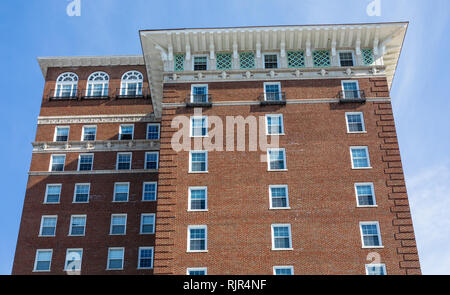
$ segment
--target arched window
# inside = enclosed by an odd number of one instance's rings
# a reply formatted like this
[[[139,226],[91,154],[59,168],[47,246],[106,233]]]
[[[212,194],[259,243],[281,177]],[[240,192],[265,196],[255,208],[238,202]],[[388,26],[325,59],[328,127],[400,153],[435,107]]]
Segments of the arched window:
[[[57,78],[54,96],[56,98],[65,98],[76,97],[77,95],[77,91],[78,77],[75,73],[67,72],[62,74]]]
[[[143,76],[140,72],[136,71],[131,71],[127,72],[122,76],[120,94],[122,96],[142,96],[143,84]]]
[[[104,72],[93,72],[88,78],[87,84],[86,95],[88,97],[103,97],[108,96],[109,75]]]

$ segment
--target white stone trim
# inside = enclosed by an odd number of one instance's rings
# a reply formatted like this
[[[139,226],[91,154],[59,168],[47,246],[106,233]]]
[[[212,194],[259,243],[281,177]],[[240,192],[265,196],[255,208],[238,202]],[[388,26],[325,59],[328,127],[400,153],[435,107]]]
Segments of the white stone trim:
[[[87,124],[110,123],[125,123],[144,122],[148,123],[153,122],[157,123],[160,120],[156,120],[154,114],[120,114],[116,115],[88,115],[66,116],[38,116],[38,125],[55,124]]]
[[[159,171],[157,170],[135,169],[131,170],[101,170],[79,171],[74,170],[68,171],[54,171],[56,172],[48,171],[29,171],[28,174],[30,176],[39,176],[60,175],[79,175],[100,174],[128,174],[149,173],[156,173]]]
[[[112,140],[108,141],[82,141],[60,142],[32,142],[33,149],[32,153],[47,153],[70,152],[77,152],[81,153],[90,152],[104,152],[111,151],[115,152],[126,151],[139,151],[143,150],[148,151],[159,151],[160,147],[159,140],[132,140],[128,141],[120,140]]]

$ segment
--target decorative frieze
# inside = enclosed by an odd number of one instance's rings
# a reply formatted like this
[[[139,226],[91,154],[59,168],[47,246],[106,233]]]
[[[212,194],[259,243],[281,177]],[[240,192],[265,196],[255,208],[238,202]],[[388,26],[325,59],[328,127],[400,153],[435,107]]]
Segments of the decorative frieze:
[[[38,125],[53,124],[86,124],[109,123],[124,123],[147,122],[158,122],[153,114],[134,114],[130,115],[96,115],[74,116],[42,116],[38,117]]]
[[[78,152],[92,152],[121,151],[159,151],[160,147],[159,140],[133,140],[129,141],[112,140],[108,141],[72,141],[68,143],[66,142],[36,142],[32,143],[33,147],[33,153]]]

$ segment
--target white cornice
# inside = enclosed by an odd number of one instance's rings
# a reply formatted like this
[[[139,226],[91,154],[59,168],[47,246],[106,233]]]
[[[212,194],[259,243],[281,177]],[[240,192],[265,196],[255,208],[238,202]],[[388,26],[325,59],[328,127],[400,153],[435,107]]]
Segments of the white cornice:
[[[123,123],[146,122],[158,122],[158,121],[153,114],[120,114],[116,115],[91,115],[69,116],[38,116],[38,125],[53,124],[86,124],[109,123]]]
[[[135,151],[159,151],[160,147],[159,140],[132,140],[128,141],[112,140],[107,141],[80,141],[58,142],[36,142],[32,143],[33,149],[33,153],[48,153],[77,152],[81,153],[90,152],[104,152]]]
[[[158,170],[152,169],[153,170],[139,169],[134,169],[132,170],[102,170],[80,171],[30,171],[27,173],[31,176],[39,176],[60,175],[88,175],[95,174],[93,175],[100,174],[126,174],[147,173],[158,173]]]

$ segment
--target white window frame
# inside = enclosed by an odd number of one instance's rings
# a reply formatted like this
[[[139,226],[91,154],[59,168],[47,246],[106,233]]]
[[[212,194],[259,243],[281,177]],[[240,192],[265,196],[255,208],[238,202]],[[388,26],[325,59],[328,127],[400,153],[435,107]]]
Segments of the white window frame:
[[[346,112],[345,115],[347,129],[347,133],[351,134],[366,133],[367,133],[365,126],[365,124],[363,112]],[[350,127],[348,119],[349,114],[350,115],[358,115],[361,117],[362,127],[363,130],[361,131],[350,131]]]
[[[156,217],[154,213],[143,213],[141,214],[140,223],[140,234],[143,235],[155,234],[156,221]],[[153,231],[148,233],[145,233],[142,231],[144,223],[143,222],[145,216],[153,216]]]
[[[119,271],[124,269],[125,255],[125,248],[123,247],[112,247],[108,248],[107,266],[106,270],[119,270]],[[110,251],[112,251],[113,250],[121,250],[122,252],[122,263],[121,268],[110,268]]]
[[[41,221],[39,233],[39,237],[54,237],[56,236],[56,232],[58,217],[57,215],[44,215],[41,217]],[[44,219],[47,218],[52,218],[56,219],[55,226],[55,230],[53,235],[44,235],[42,234]]]
[[[44,204],[58,204],[60,203],[62,187],[62,184],[47,184],[46,186],[46,190],[44,200]],[[59,186],[60,194],[59,192],[58,202],[48,202],[48,198],[47,200],[48,194],[48,190],[49,186]]]
[[[113,201],[115,203],[122,203],[127,202],[129,201],[130,191],[130,182],[115,182],[114,184]],[[125,201],[117,201],[115,200],[116,192],[116,185],[124,185],[126,184],[128,189],[127,192],[127,200]]]
[[[263,53],[262,61],[262,65],[263,69],[271,70],[275,70],[280,68],[280,54],[277,52],[267,52]],[[265,65],[265,56],[268,55],[276,55],[277,57],[277,68],[266,68]]]
[[[344,100],[345,99],[347,98],[346,96],[345,94],[346,90],[344,88],[344,83],[355,83],[356,85],[357,86],[355,91],[358,91],[358,97],[356,98],[361,98],[361,94],[359,85],[359,81],[357,80],[341,80],[341,87],[343,95]],[[352,99],[350,98],[348,98],[348,99]]]
[[[64,271],[81,271],[82,267],[82,266],[83,248],[70,248],[66,249],[66,254],[64,267]],[[80,267],[79,269],[71,270],[67,268],[68,260],[69,257],[68,256],[69,251],[73,251],[73,252],[77,251],[81,251],[80,260]]]
[[[147,124],[146,133],[146,139],[149,140],[158,140],[160,139],[161,125],[160,123],[149,123]],[[148,136],[148,132],[149,134],[148,130],[150,126],[158,126],[158,138],[156,139],[149,139]]]
[[[199,186],[197,187],[189,187],[188,190],[188,211],[195,212],[201,212],[208,211],[208,190],[206,186]],[[204,190],[205,192],[205,209],[192,209],[191,206],[191,200],[192,202],[191,195],[191,191],[193,190]]]
[[[342,66],[341,64],[341,60],[340,53],[351,53],[352,55],[353,66],[351,67],[353,67],[357,66],[356,62],[355,53],[353,50],[338,50],[338,63],[340,67],[350,67],[348,66]]]
[[[194,103],[194,87],[199,87],[197,88],[204,87],[206,88],[206,102],[209,102],[209,96],[208,98],[209,91],[208,84],[191,84],[190,101],[192,103]]]
[[[50,172],[63,172],[65,168],[65,166],[66,154],[51,154],[50,157],[49,173]],[[54,156],[62,156],[64,157],[63,168],[62,170],[58,171],[52,171],[53,159]]]
[[[62,95],[62,92],[63,86],[70,85],[71,87],[70,93],[73,95],[69,96],[70,97],[75,97],[77,96],[78,88],[79,76],[72,72],[65,72],[61,74],[60,74],[56,80],[55,86],[54,97],[57,98],[64,98],[66,97]],[[71,76],[72,80],[73,81],[57,81],[65,75],[67,75]],[[58,86],[60,86],[60,92],[58,96]]]
[[[53,141],[54,142],[58,142],[56,141],[57,137],[57,133],[58,129],[62,129],[64,128],[68,129],[67,141],[57,141],[60,142],[69,142],[70,138],[70,126],[55,126]]]
[[[77,237],[81,236],[85,236],[86,235],[87,221],[87,215],[83,215],[82,214],[78,215],[71,215],[70,222],[69,231],[68,236]],[[74,218],[78,218],[76,217],[84,217],[84,230],[82,235],[74,234],[72,234],[73,220]]]
[[[210,69],[209,58],[210,57],[206,54],[195,54],[197,55],[192,55],[192,71],[205,71],[205,70],[195,70],[195,58],[198,57],[206,57],[206,72],[208,70]]]
[[[357,204],[357,207],[361,208],[365,208],[378,207],[377,204],[375,195],[374,184],[372,183],[356,183],[354,184],[356,200]],[[357,189],[358,186],[370,186],[371,188],[372,196],[374,204],[375,205],[360,205],[359,202],[358,194]]]
[[[270,205],[269,209],[274,210],[286,210],[291,209],[290,206],[289,200],[288,185],[269,185],[269,205]],[[287,207],[273,207],[273,203],[272,188],[285,188],[286,193]]]
[[[292,235],[291,224],[271,224],[271,228],[272,246],[272,250],[275,251],[289,251],[293,250],[292,241]],[[288,227],[289,231],[289,248],[275,248],[275,243],[274,228],[277,227]]]
[[[127,214],[119,213],[121,214],[111,214],[110,223],[110,230],[109,235],[116,236],[126,235],[127,229]],[[123,233],[115,234],[113,232],[113,218],[116,217],[125,217],[124,231]]]
[[[119,138],[117,139],[122,140],[134,140],[134,134],[135,128],[134,124],[121,124],[119,127]],[[131,139],[121,139],[122,133],[122,127],[132,127]]]
[[[97,71],[92,73],[91,73],[88,78],[86,83],[86,87],[85,96],[88,97],[105,97],[109,95],[110,78],[108,74],[105,72],[101,71]],[[97,96],[94,95],[94,86],[96,85],[102,85],[101,95]],[[90,80],[93,75],[96,75],[94,74],[100,75],[100,73],[102,77],[106,77],[106,79],[102,80]],[[92,87],[89,89],[90,85]]]
[[[268,166],[267,171],[275,172],[280,171],[285,171],[289,170],[287,168],[286,156],[286,152],[285,148],[268,148],[267,151],[267,160]],[[270,166],[270,152],[273,151],[279,151],[282,150],[283,152],[283,159],[285,168],[283,169],[271,169]]]
[[[281,82],[265,82],[263,83],[264,93],[264,100],[267,101],[266,90],[266,85],[278,85],[279,92],[278,93],[278,100],[269,100],[272,101],[281,101],[282,99],[282,97],[281,92],[282,94]]]
[[[147,152],[145,153],[144,166],[144,170],[158,170],[159,168],[159,152],[155,151],[151,151],[153,152]],[[156,154],[156,168],[154,169],[147,169],[147,155],[149,154]]]
[[[130,165],[129,169],[120,169],[121,170],[132,170],[132,152],[119,152],[117,153],[116,164],[116,170],[119,170],[119,157],[121,155],[130,155],[130,160],[129,167]]]
[[[145,202],[155,202],[157,200],[158,194],[158,183],[154,181],[151,181],[147,182],[143,182],[142,193],[142,201]],[[146,200],[144,199],[145,187],[146,184],[154,184],[155,186],[155,200]]]
[[[208,137],[209,128],[208,127],[208,116],[191,116],[190,119],[190,136],[191,138],[200,137],[198,138]],[[202,120],[202,123],[204,122],[205,126],[202,124],[202,125],[201,129],[204,130],[202,129],[206,128],[206,134],[204,135],[194,135],[194,126],[193,121],[195,120]],[[204,118],[204,121],[203,120]]]
[[[207,225],[188,225],[187,232],[187,252],[192,253],[197,253],[208,252],[208,232]],[[191,243],[190,232],[191,229],[204,229],[205,231],[205,249],[203,250],[190,250]]]
[[[154,259],[154,247],[139,247],[138,250],[138,264],[137,268],[140,269],[153,269]],[[152,250],[151,266],[149,267],[142,267],[140,266],[141,254],[141,250],[147,250],[150,249]]]
[[[74,186],[74,194],[72,203],[78,204],[82,204],[89,203],[90,195],[90,190],[91,188],[90,183],[76,183]],[[87,186],[89,187],[88,194],[88,198],[86,202],[82,202],[76,201],[76,192],[77,186],[81,186],[82,185]]]
[[[382,240],[380,228],[379,223],[378,221],[365,221],[363,222],[359,222],[360,233],[362,246],[363,249],[371,249],[384,248]],[[365,246],[364,243],[364,238],[362,230],[362,225],[376,225],[377,229],[378,237],[380,245],[378,246]]]
[[[273,266],[273,275],[277,275],[276,272],[277,269],[287,269],[291,270],[291,275],[294,275],[294,267],[292,266]]]
[[[78,159],[77,171],[93,171],[94,169],[94,165],[93,167],[94,161],[94,153],[82,153],[84,154],[79,154]],[[92,160],[91,169],[89,170],[80,170],[80,163],[81,165],[80,161],[82,156],[92,156]]]
[[[283,114],[267,114],[265,115],[266,127],[266,135],[269,136],[278,136],[285,135],[284,130],[284,121]],[[269,132],[269,125],[268,118],[270,117],[276,117],[281,118],[281,133],[271,134]]]
[[[207,267],[195,267],[191,268],[187,268],[186,273],[186,275],[190,275],[190,272],[193,271],[203,271],[205,276],[206,274],[207,276]]]
[[[85,125],[83,126],[82,127],[82,133],[80,142],[81,141],[89,141],[84,139],[85,133],[85,128],[95,128],[95,132],[94,139],[91,141],[95,141],[96,140],[97,130],[97,125]]]
[[[357,170],[372,169],[370,160],[370,156],[368,148],[368,146],[351,146],[350,149],[350,153],[352,169]],[[354,165],[354,161],[352,151],[354,149],[365,149],[366,151],[367,157],[368,167],[355,167]]]
[[[53,249],[37,249],[36,251],[34,264],[33,271],[34,272],[49,272],[51,271],[51,267],[53,255]],[[38,256],[40,252],[50,252],[50,258],[49,269],[47,270],[37,270]]]
[[[189,151],[189,173],[208,173],[208,151],[199,150]],[[205,171],[192,171],[192,153],[205,153]]]
[[[369,275],[369,269],[367,268],[375,266],[376,267],[381,267],[383,270],[385,275],[387,275],[388,274],[386,270],[386,266],[387,265],[379,263],[381,264],[367,264],[365,265],[366,275]]]
[[[136,94],[136,96],[143,95],[144,90],[143,83],[144,78],[143,74],[139,71],[135,70],[130,70],[132,71],[128,71],[122,75],[121,80],[121,85],[119,90],[119,94],[122,95],[126,95],[124,96],[131,95],[127,92],[129,92],[129,84],[137,83]],[[143,78],[139,78],[135,80],[127,79],[125,77],[129,75],[134,75],[139,76],[139,75]],[[140,83],[141,88],[141,92],[142,93],[138,94],[139,84]]]

